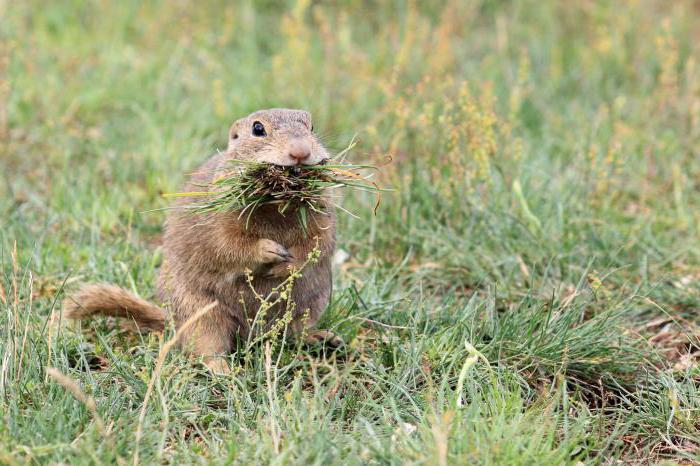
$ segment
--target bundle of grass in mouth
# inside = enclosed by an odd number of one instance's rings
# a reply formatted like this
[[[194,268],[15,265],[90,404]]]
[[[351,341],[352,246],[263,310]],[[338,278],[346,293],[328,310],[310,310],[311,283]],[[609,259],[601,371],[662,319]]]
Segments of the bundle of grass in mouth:
[[[368,170],[375,170],[376,166],[352,164],[343,161],[337,156],[323,164],[315,165],[282,166],[259,162],[235,160],[231,160],[231,171],[213,180],[208,191],[170,194],[170,196],[202,196],[202,202],[188,206],[196,213],[229,212],[238,212],[240,218],[246,218],[246,226],[255,210],[264,205],[275,205],[280,214],[296,214],[301,225],[306,231],[309,212],[325,213],[325,205],[329,202],[344,211],[350,213],[333,202],[332,197],[325,194],[327,190],[344,187],[375,193],[377,197],[375,212],[379,204],[380,194],[385,190],[369,179],[372,174],[362,174]]]

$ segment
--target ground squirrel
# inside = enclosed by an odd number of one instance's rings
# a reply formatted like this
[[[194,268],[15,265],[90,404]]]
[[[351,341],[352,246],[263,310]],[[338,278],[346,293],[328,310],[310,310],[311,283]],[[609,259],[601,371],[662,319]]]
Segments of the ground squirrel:
[[[164,238],[164,259],[158,282],[158,297],[164,304],[163,309],[113,285],[101,284],[86,285],[64,301],[65,316],[72,319],[80,319],[97,314],[131,318],[143,329],[163,330],[169,312],[178,328],[200,309],[214,302],[219,303],[182,335],[183,346],[195,355],[204,357],[205,362],[214,372],[227,372],[229,368],[224,356],[232,351],[236,339],[250,335],[250,322],[260,304],[246,279],[246,269],[253,272],[252,286],[258,294],[266,295],[288,276],[290,267],[300,266],[317,244],[320,251],[320,260],[306,267],[294,285],[291,298],[296,306],[290,325],[291,332],[315,341],[322,340],[335,347],[343,342],[328,331],[306,332],[305,327],[313,327],[329,302],[332,284],[331,259],[335,246],[335,215],[330,201],[324,204],[325,213],[312,212],[304,230],[294,214],[281,215],[275,206],[264,206],[257,209],[249,220],[240,219],[237,212],[194,214],[186,209],[173,209],[166,220]],[[230,170],[230,159],[254,160],[284,166],[321,164],[330,156],[313,131],[310,114],[302,110],[270,109],[256,112],[235,122],[230,129],[227,150],[214,155],[193,174],[184,191],[197,191],[224,170]],[[182,198],[175,203],[181,207],[193,201],[189,198]],[[272,309],[272,320],[280,315],[281,309]]]

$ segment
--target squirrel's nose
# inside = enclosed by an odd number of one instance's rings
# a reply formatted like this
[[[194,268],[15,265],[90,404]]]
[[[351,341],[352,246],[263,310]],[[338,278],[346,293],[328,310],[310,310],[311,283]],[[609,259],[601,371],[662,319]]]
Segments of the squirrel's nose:
[[[298,163],[300,163],[305,160],[309,158],[311,154],[311,149],[309,144],[305,141],[296,140],[289,143],[288,150],[289,156]]]

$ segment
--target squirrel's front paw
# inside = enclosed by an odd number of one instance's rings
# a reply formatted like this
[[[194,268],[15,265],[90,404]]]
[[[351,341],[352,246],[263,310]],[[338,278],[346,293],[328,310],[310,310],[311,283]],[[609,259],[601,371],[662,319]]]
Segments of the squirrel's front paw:
[[[257,243],[257,258],[259,263],[266,264],[275,264],[287,262],[293,259],[292,255],[287,250],[284,246],[270,239],[260,239]]]
[[[286,262],[279,263],[272,266],[267,270],[265,271],[264,276],[266,278],[281,278],[286,279],[291,273],[293,269],[298,268],[295,262]]]

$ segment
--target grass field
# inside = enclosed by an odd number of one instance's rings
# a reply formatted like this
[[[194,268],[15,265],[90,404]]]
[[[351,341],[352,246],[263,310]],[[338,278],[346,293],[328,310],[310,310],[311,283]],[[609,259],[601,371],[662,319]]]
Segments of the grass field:
[[[250,2],[30,1],[0,1],[0,464],[186,464],[501,464],[692,463],[700,460],[700,4],[696,1],[615,0],[560,2],[554,0],[409,2],[345,1]],[[233,356],[234,376],[217,377],[173,350],[159,372],[154,368],[166,338],[131,335],[106,320],[57,328],[61,299],[81,282],[110,281],[152,299],[161,256],[160,235],[168,201],[161,194],[180,190],[187,173],[225,144],[230,122],[252,111],[273,105],[309,109],[329,149],[340,150],[357,134],[359,142],[349,159],[376,164],[393,157],[376,180],[396,191],[385,195],[375,217],[373,196],[351,193],[343,204],[360,217],[340,216],[338,244],[350,257],[336,268],[333,302],[321,322],[348,342],[345,352],[328,357],[273,341],[254,342]],[[60,384],[46,370],[52,367],[70,379]],[[150,380],[156,388],[143,406]]]

